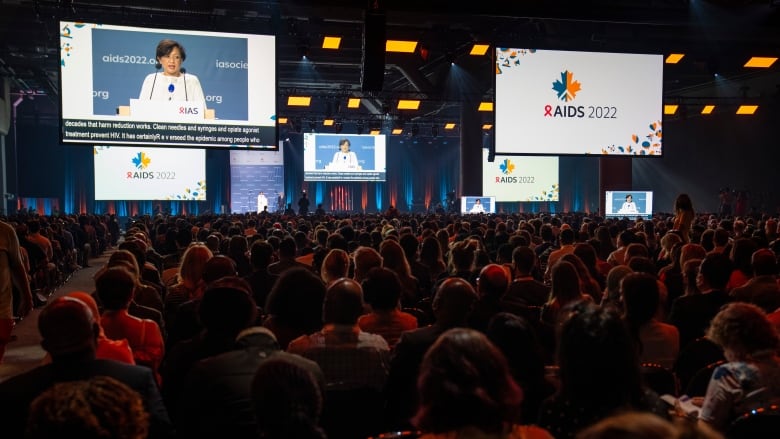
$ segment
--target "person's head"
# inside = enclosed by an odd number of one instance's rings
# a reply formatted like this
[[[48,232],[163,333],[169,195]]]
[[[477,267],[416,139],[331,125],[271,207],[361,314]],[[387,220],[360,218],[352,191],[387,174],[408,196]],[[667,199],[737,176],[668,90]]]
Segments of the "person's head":
[[[699,272],[697,278],[697,287],[703,292],[709,289],[723,290],[726,286],[730,277],[732,270],[732,264],[730,259],[725,254],[719,253],[711,253],[704,257],[699,267]]]
[[[321,266],[320,272],[324,282],[327,284],[337,279],[348,276],[350,264],[350,258],[348,253],[341,249],[330,249],[324,259]]]
[[[305,333],[311,333],[322,327],[322,309],[326,288],[322,279],[309,269],[296,267],[283,271],[269,293],[264,311],[274,317],[276,321]]]
[[[560,260],[551,268],[551,297],[556,299],[561,305],[565,305],[573,301],[581,298],[580,279],[575,265],[570,262],[564,260]]]
[[[41,312],[38,319],[38,328],[41,339],[41,345],[51,356],[55,362],[58,358],[74,355],[94,355],[99,329],[97,318],[86,304],[80,300],[69,296],[61,296],[48,303]]]
[[[475,204],[481,204],[481,199],[477,198],[475,201]]]
[[[124,266],[115,266],[108,268],[99,274],[95,280],[96,293],[105,311],[116,311],[128,308],[133,298],[137,280],[130,270]]]
[[[774,252],[767,248],[762,248],[757,250],[752,254],[751,261],[751,265],[753,269],[753,274],[756,276],[777,275],[778,270],[776,257]]]
[[[733,302],[723,307],[712,320],[707,331],[707,337],[722,347],[728,361],[747,361],[761,357],[771,357],[778,350],[778,335],[772,323],[768,320],[764,311],[756,305],[742,302]]]
[[[681,193],[675,198],[674,208],[676,212],[685,211],[693,211],[692,203],[691,199],[689,195],[685,193]]]
[[[537,256],[533,249],[527,246],[523,246],[514,248],[512,255],[512,259],[515,269],[519,273],[525,275],[530,274],[536,265],[537,263]]]
[[[486,433],[499,433],[507,423],[511,423],[517,419],[522,398],[522,391],[512,377],[504,354],[483,334],[473,329],[455,328],[444,332],[425,354],[417,381],[420,402],[418,411],[412,421],[417,428],[435,433],[447,432],[468,426],[476,427]]]
[[[620,290],[620,285],[623,279],[634,271],[626,265],[617,265],[610,269],[606,278],[606,284],[604,298],[613,301],[617,300],[619,298]]]
[[[486,333],[487,337],[500,349],[507,359],[512,375],[526,392],[529,387],[541,386],[544,374],[544,367],[545,357],[543,348],[535,328],[531,322],[520,316],[507,312],[500,312],[492,317],[489,322]],[[524,413],[525,415],[534,416],[534,413]]]
[[[251,244],[250,255],[250,262],[254,270],[265,270],[272,261],[273,259],[273,248],[270,243],[264,240],[256,240]]]
[[[478,298],[477,294],[472,285],[465,279],[458,277],[450,277],[441,282],[436,290],[431,305],[438,324],[445,326],[464,326]]]
[[[483,297],[487,297],[500,298],[506,291],[511,281],[511,277],[506,267],[499,264],[492,263],[484,266],[480,271],[477,281],[477,285],[478,293]]]
[[[625,316],[627,320],[633,327],[637,328],[648,322],[655,316],[660,303],[660,297],[658,283],[654,275],[644,273],[632,273],[623,278],[620,289],[624,308]]]
[[[234,275],[221,278],[211,283],[204,293],[198,308],[198,314],[200,321],[206,330],[213,334],[218,334],[233,338],[242,330],[248,327],[255,322],[258,310],[253,298],[250,284],[244,279]]]
[[[202,277],[203,282],[207,285],[217,280],[230,276],[237,276],[236,262],[231,257],[224,255],[216,255],[207,261],[203,268]]]
[[[250,387],[251,400],[261,437],[271,439],[295,438],[308,439],[325,439],[325,434],[318,426],[323,407],[323,392],[312,372],[287,357],[275,356],[259,364]]]
[[[381,267],[375,267],[370,270],[361,282],[365,301],[371,306],[374,311],[389,311],[398,308],[402,287],[400,280],[394,271]]]
[[[601,307],[589,302],[580,302],[573,307],[564,321],[558,336],[557,364],[560,366],[561,394],[578,404],[584,403],[601,405],[605,408],[615,408],[639,403],[643,396],[638,355],[628,328],[617,311],[609,307]],[[603,384],[610,383],[609,387]]]
[[[633,198],[631,194],[627,194],[625,198],[626,202],[632,202],[633,200]]]
[[[378,251],[372,247],[368,246],[360,246],[353,252],[354,268],[354,278],[359,282],[365,279],[368,272],[375,267],[381,267],[383,262],[382,257]]]
[[[328,323],[344,325],[355,325],[358,319],[364,312],[363,292],[360,284],[352,279],[343,277],[334,281],[328,286],[325,297],[323,307],[323,323]]]
[[[180,74],[182,62],[186,59],[186,52],[183,46],[174,40],[168,39],[163,39],[158,44],[156,50],[156,58],[157,62],[163,70],[166,75],[177,76]]]
[[[149,415],[144,406],[143,401],[139,393],[117,379],[106,376],[96,376],[86,380],[61,382],[53,385],[34,399],[30,406],[25,437],[32,439],[42,439],[54,437],[75,437],[89,439],[109,438],[126,439],[141,439],[147,437],[149,426]]]
[[[180,283],[189,288],[194,288],[202,279],[203,270],[207,261],[213,257],[213,253],[206,245],[200,244],[192,244],[184,251],[180,265],[179,272]]]
[[[342,138],[339,142],[339,147],[342,153],[343,152],[349,152],[351,144],[350,140],[346,138]]]

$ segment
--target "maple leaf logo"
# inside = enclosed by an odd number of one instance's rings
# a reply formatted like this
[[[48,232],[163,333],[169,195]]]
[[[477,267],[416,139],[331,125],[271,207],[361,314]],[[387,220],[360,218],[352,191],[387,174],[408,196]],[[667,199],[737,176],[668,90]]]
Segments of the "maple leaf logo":
[[[132,162],[138,170],[139,169],[144,169],[150,164],[151,160],[144,152],[139,152],[132,160]]]
[[[509,159],[505,159],[499,166],[502,173],[506,175],[510,174],[514,171],[515,167],[515,166]]]
[[[566,102],[571,101],[575,98],[577,93],[581,90],[581,83],[573,79],[574,74],[568,71],[561,72],[561,79],[553,82],[553,89],[556,93],[559,99]]]

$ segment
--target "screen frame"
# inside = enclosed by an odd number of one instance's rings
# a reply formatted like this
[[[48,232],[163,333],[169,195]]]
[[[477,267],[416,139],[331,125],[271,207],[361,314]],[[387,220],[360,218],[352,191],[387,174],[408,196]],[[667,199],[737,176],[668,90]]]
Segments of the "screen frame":
[[[303,134],[301,140],[303,144],[303,182],[310,182],[324,181],[329,182],[373,182],[382,183],[387,181],[387,148],[390,136],[382,134],[322,133],[311,132]],[[317,156],[323,154],[317,139],[333,139],[337,152],[339,140],[346,138],[352,143],[356,143],[356,139],[372,139],[374,154],[374,169],[368,170],[350,170],[346,171],[318,169]],[[381,158],[376,154],[381,143]],[[369,178],[376,174],[378,178]],[[332,155],[329,151],[325,157]],[[315,148],[309,151],[309,147]],[[382,170],[381,164],[385,165]],[[355,147],[359,145],[351,145]]]
[[[654,206],[654,190],[642,190],[628,189],[624,190],[615,189],[603,191],[604,209],[604,218],[636,218],[640,217],[646,219],[651,219],[654,214],[653,210]],[[629,194],[631,194],[633,199],[639,199],[640,194],[647,204],[649,199],[649,208],[646,208],[644,213],[630,214],[623,214],[615,212],[611,209],[616,199],[622,199]],[[613,195],[618,195],[617,198]]]
[[[665,149],[662,145],[660,154],[647,155],[623,154],[600,154],[578,153],[536,152],[509,152],[497,150],[497,144],[498,132],[501,128],[496,117],[500,108],[497,101],[497,74],[495,74],[498,61],[497,52],[499,48],[516,48],[520,49],[564,52],[583,53],[624,55],[656,55],[661,57],[661,74],[660,97],[661,101],[660,112],[661,132],[666,122],[666,117],[663,106],[664,88],[664,83],[663,79],[665,72],[666,65],[663,61],[663,53],[635,51],[631,52],[603,51],[572,49],[564,49],[553,47],[541,47],[529,48],[521,44],[503,42],[494,42],[491,52],[494,73],[491,74],[492,94],[494,107],[493,114],[494,129],[491,138],[490,151],[495,154],[507,156],[545,156],[572,157],[627,157],[650,158],[663,158]]]
[[[491,214],[495,214],[497,210],[496,207],[496,196],[460,196],[460,209],[459,211],[461,215],[468,215]],[[487,210],[483,213],[472,213],[468,211],[467,206],[473,203],[476,198],[482,200],[486,199],[490,200],[490,210]]]
[[[273,131],[273,139],[267,142],[267,145],[216,145],[204,143],[179,143],[175,144],[132,142],[72,140],[65,137],[65,119],[63,115],[63,85],[62,62],[58,76],[59,102],[58,132],[60,144],[79,147],[84,146],[112,145],[134,147],[187,148],[220,149],[218,150],[233,149],[258,150],[265,151],[279,151],[279,130],[278,117],[280,104],[278,95],[279,85],[279,39],[275,33],[228,32],[191,26],[185,27],[177,26],[166,23],[165,27],[116,22],[105,22],[95,19],[62,18],[57,20],[61,43],[63,36],[63,29],[65,24],[77,23],[85,25],[95,25],[122,28],[131,31],[135,31],[155,33],[168,33],[186,35],[212,36],[216,38],[222,35],[226,37],[237,37],[256,36],[273,38],[273,48],[274,52],[273,61],[273,88],[274,106],[272,118],[274,121],[273,126],[261,126]],[[248,78],[249,82],[253,78]]]

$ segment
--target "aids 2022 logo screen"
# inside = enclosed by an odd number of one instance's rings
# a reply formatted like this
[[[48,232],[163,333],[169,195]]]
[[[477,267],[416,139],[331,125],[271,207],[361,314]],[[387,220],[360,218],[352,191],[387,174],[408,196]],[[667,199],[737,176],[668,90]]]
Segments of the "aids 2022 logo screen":
[[[662,84],[663,60],[661,55],[557,51],[498,48],[496,54],[495,137],[496,153],[532,155],[634,155],[657,156],[662,155]]]
[[[204,149],[146,148],[110,146],[95,146],[94,150],[95,180],[95,200],[206,200],[205,153]]]
[[[559,201],[559,196],[559,161],[557,157],[530,156],[524,157],[496,156],[493,162],[488,161],[488,149],[483,149],[483,195],[496,196],[496,201],[502,202],[533,201]]]

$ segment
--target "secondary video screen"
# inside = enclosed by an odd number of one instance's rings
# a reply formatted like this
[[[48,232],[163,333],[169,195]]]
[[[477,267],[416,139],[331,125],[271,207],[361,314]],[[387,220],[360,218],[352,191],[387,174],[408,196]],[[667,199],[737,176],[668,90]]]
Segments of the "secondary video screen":
[[[496,48],[495,81],[495,154],[522,155],[607,155],[658,156],[663,155],[662,140],[663,55],[658,54],[614,53],[541,50],[517,48]]]
[[[303,139],[304,145],[304,181],[386,181],[386,135],[335,134],[319,133],[304,133]]]
[[[206,182],[205,149],[180,149],[145,147],[113,146],[94,146],[95,200],[206,200]]]
[[[62,21],[60,25],[61,61],[61,141],[66,144],[116,144],[131,145],[277,149],[275,36],[130,27],[80,22]]]
[[[460,213],[465,214],[495,213],[496,205],[496,198],[492,196],[461,196]]]
[[[638,217],[651,218],[653,210],[653,191],[642,191],[627,190],[623,191],[605,191],[605,217],[624,217],[633,218]]]

